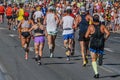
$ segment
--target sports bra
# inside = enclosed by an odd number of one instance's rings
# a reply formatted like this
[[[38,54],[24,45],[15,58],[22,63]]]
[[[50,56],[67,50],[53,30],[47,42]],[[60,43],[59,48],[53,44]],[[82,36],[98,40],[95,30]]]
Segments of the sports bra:
[[[29,21],[24,21],[21,26],[23,28],[30,28],[30,26]]]
[[[44,30],[41,30],[39,27],[38,28],[34,30],[34,33],[40,33],[40,34],[43,34],[44,33]],[[38,25],[37,25],[38,26]]]

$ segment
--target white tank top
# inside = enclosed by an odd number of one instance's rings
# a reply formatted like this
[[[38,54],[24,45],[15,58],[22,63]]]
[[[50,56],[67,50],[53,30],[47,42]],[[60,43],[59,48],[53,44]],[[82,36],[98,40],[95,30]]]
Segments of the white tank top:
[[[35,22],[37,22],[37,18],[41,18],[43,15],[44,14],[40,11],[37,11],[34,13],[35,17]]]
[[[55,18],[55,15],[53,13],[49,13],[48,15],[47,13],[46,19],[46,23],[47,23],[46,27],[47,31],[50,31],[48,32],[52,31],[53,32],[57,30],[57,26]]]
[[[72,34],[74,32],[72,27],[73,27],[74,22],[74,18],[70,16],[66,16],[64,17],[63,18],[63,35],[70,34]]]

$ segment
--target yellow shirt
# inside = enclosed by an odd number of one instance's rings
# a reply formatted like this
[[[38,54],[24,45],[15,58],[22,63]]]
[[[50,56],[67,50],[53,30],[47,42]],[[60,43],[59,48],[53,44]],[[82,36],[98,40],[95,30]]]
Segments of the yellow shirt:
[[[24,9],[20,8],[22,9],[19,9],[18,15],[18,19],[16,20],[20,21],[24,19]]]

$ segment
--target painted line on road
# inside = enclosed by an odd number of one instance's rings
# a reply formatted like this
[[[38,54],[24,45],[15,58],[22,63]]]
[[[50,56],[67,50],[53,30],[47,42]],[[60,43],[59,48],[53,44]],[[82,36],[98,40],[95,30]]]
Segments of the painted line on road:
[[[109,39],[109,40],[120,43],[120,40],[113,39]]]
[[[9,28],[4,28],[0,27],[0,30],[4,30]]]
[[[112,73],[116,73],[120,74],[120,70],[117,69],[113,67],[106,65],[100,66],[101,69],[103,69],[108,72]]]
[[[14,34],[10,34],[7,36],[14,37],[19,36]]]
[[[13,80],[11,76],[7,73],[7,71],[0,62],[0,68],[1,72],[5,74],[5,75],[2,76],[6,79],[4,80]]]
[[[116,39],[120,39],[120,37],[113,37]]]
[[[110,73],[114,73],[112,70],[107,68],[103,66],[100,66],[98,67]]]
[[[109,52],[115,52],[109,48],[105,48],[103,49]]]

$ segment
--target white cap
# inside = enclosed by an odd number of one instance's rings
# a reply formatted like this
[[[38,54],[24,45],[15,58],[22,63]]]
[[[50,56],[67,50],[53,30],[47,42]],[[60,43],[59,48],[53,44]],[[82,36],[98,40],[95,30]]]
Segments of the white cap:
[[[80,9],[81,12],[85,12],[86,10],[84,6],[83,5]]]
[[[71,8],[72,7],[68,6],[67,5],[66,10],[71,9]]]

